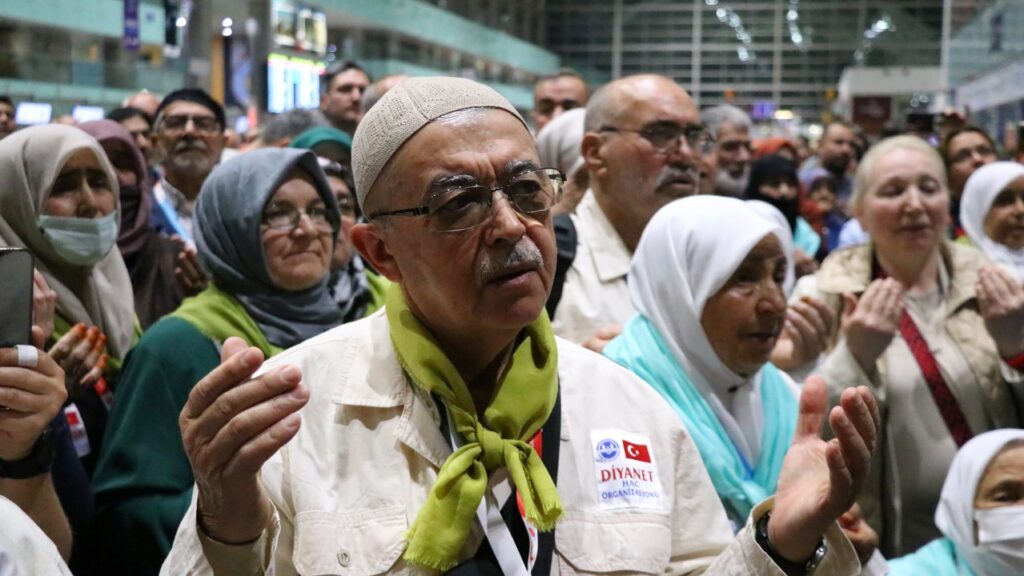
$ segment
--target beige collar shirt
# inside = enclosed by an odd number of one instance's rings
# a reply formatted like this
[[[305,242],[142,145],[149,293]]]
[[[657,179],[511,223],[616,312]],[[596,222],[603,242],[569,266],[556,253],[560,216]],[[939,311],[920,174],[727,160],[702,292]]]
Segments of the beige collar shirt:
[[[288,363],[300,367],[311,394],[298,435],[264,465],[260,478],[275,508],[273,524],[251,545],[229,546],[212,541],[197,530],[195,497],[182,523],[161,574],[276,575],[316,575],[431,574],[402,560],[406,536],[451,449],[441,430],[439,412],[431,397],[409,383],[392,348],[386,316],[380,311],[366,319],[341,326],[274,357],[263,369]],[[734,538],[723,509],[692,442],[676,416],[655,391],[614,362],[560,339],[558,343],[561,421],[557,486],[565,510],[556,527],[552,574],[768,574],[783,575],[754,541],[750,524]],[[852,547],[834,524],[827,534],[829,550],[821,574],[856,574],[860,570]],[[460,557],[472,558],[482,539],[480,525],[474,525]],[[770,500],[753,511],[756,519],[772,506]]]
[[[598,329],[609,326],[625,324],[635,313],[630,297],[627,282],[632,255],[596,201],[593,192],[588,190],[572,216],[578,239],[577,251],[572,266],[567,272],[561,298],[553,318],[552,327],[556,334],[573,342],[582,343],[591,337]]]

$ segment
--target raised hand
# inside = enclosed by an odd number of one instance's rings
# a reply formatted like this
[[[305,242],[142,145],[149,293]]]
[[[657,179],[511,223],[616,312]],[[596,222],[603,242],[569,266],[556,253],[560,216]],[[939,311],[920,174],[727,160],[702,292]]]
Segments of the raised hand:
[[[987,330],[995,341],[1000,355],[1007,359],[1024,353],[1024,286],[1006,271],[995,265],[989,265],[979,268],[976,290],[981,314]]]
[[[196,249],[190,246],[184,246],[176,257],[175,272],[176,279],[186,294],[191,295],[199,293],[206,287],[207,279],[199,264]]]
[[[826,304],[817,298],[804,297],[797,302],[789,306],[782,334],[773,351],[771,359],[773,364],[784,370],[788,370],[800,367],[814,360],[827,348],[834,329],[835,316]]]
[[[877,360],[889,345],[899,328],[900,318],[904,308],[902,297],[905,290],[900,283],[891,278],[874,280],[859,299],[850,294],[844,294],[846,304],[842,320],[842,327],[848,348],[864,372],[869,373],[873,372]]]
[[[108,359],[104,353],[106,338],[97,327],[87,327],[83,324],[76,324],[50,349],[49,354],[63,369],[68,390],[73,398],[93,384],[103,375]]]
[[[263,362],[263,355],[258,348],[247,348],[243,339],[232,337],[224,343],[220,365],[201,380],[192,390],[179,419],[185,449],[192,466],[198,490],[199,522],[207,535],[224,543],[243,543],[257,539],[272,515],[272,505],[258,481],[258,473],[263,464],[298,433],[300,425],[299,411],[308,401],[308,390],[300,384],[301,374],[295,366],[284,366],[252,378]]]
[[[54,329],[54,319],[56,298],[57,298],[56,292],[50,289],[43,276],[39,271],[34,269],[33,272],[34,281],[33,300],[33,325],[37,326],[43,331],[44,340],[49,339]]]
[[[50,356],[37,348],[28,351],[15,348],[0,348],[0,404],[3,408],[0,412],[0,458],[7,460],[17,460],[27,456],[40,435],[61,409],[67,397],[62,369]],[[33,338],[40,346],[43,341],[43,330],[36,325],[33,329]]]
[[[791,447],[786,456],[780,475],[774,509],[768,524],[768,536],[772,547],[787,560],[798,562],[809,559],[828,527],[851,508],[869,471],[871,456],[875,448],[880,419],[877,403],[867,387],[850,388],[844,391],[837,406],[827,415],[835,438],[827,442],[821,439],[822,424],[828,407],[828,390],[821,377],[810,377],[804,384],[801,396],[797,425]]]

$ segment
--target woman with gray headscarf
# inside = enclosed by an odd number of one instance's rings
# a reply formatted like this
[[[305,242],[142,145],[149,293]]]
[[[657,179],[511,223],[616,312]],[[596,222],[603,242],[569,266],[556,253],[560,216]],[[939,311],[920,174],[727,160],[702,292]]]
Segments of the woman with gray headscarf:
[[[240,336],[268,357],[342,323],[342,315],[327,290],[327,276],[334,243],[340,227],[337,204],[313,152],[293,149],[263,149],[247,153],[219,166],[205,182],[196,207],[196,238],[200,263],[211,280],[209,287],[148,330],[127,360],[117,403],[112,413],[109,438],[94,479],[99,520],[95,530],[107,544],[95,543],[107,552],[99,562],[110,573],[156,573],[172,543],[177,526],[189,504],[194,481],[178,427],[178,416],[193,386],[220,362],[220,345],[230,336]],[[129,551],[117,545],[129,536],[134,545]]]

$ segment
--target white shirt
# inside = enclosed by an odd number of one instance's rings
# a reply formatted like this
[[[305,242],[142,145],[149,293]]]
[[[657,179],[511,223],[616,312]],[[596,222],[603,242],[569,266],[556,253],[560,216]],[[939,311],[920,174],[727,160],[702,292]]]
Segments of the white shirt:
[[[451,449],[440,428],[440,415],[431,397],[408,382],[393,349],[386,317],[382,310],[363,320],[343,325],[274,357],[263,369],[284,364],[298,365],[311,392],[298,435],[263,466],[260,479],[275,508],[274,524],[252,545],[230,546],[214,542],[197,531],[195,494],[161,574],[271,574],[289,576],[296,574],[430,574],[404,561],[405,537]],[[558,343],[561,420],[557,485],[564,511],[556,527],[552,575],[616,572],[626,574],[782,574],[755,542],[750,524],[734,539],[723,509],[692,442],[675,415],[653,389],[612,361],[560,339]],[[646,494],[634,502],[615,501],[598,478],[614,462],[652,471],[637,481]],[[860,570],[853,549],[834,525],[827,533],[829,552],[821,574],[855,574]],[[621,441],[611,462],[598,447],[606,438],[624,438],[639,443],[651,462],[643,465],[624,458],[631,446]],[[471,558],[482,540],[480,525],[474,522],[459,558]],[[756,519],[772,506],[766,501],[751,516]]]
[[[7,498],[0,496],[0,576],[72,576],[54,544],[39,527],[15,504]]]
[[[561,298],[552,321],[552,327],[555,334],[576,343],[586,342],[598,329],[608,326],[625,324],[635,313],[630,297],[627,281],[632,255],[594,198],[594,193],[588,189],[572,217],[578,240],[576,253],[572,266],[567,272]]]

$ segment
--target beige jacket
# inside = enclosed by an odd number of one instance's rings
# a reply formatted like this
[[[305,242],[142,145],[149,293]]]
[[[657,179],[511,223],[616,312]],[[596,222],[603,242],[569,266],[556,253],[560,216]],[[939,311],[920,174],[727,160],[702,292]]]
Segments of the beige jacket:
[[[978,385],[970,387],[954,379],[947,383],[960,402],[982,402],[987,419],[995,428],[1019,426],[1021,421],[1018,412],[1021,400],[1015,396],[1008,381],[1014,371],[1002,363],[993,340],[988,334],[978,308],[975,290],[978,268],[988,262],[982,254],[973,248],[946,241],[941,247],[941,253],[950,276],[949,290],[946,301],[945,329],[961,350],[971,369]],[[886,492],[883,467],[899,468],[898,455],[888,448],[889,442],[886,436],[886,365],[881,357],[873,374],[867,375],[850,352],[836,322],[831,348],[817,370],[828,384],[833,405],[845,388],[869,384],[874,391],[882,412],[882,431],[869,479],[860,500],[866,519],[877,528],[883,526],[882,515],[899,514],[893,510],[882,511]],[[861,245],[833,252],[824,262],[815,276],[802,278],[790,300],[809,295],[825,300],[837,319],[842,317],[845,292],[860,296],[872,280],[872,249],[870,245]]]
[[[592,191],[588,190],[571,217],[576,228],[577,240],[576,254],[571,267],[567,270],[560,300],[553,317],[552,328],[556,335],[576,343],[583,343],[593,336],[599,329],[614,325],[623,325],[636,314],[630,296],[627,281],[632,255],[611,223],[598,204]]]
[[[266,367],[289,363],[300,367],[311,393],[298,436],[265,464],[261,479],[276,508],[275,524],[252,546],[224,546],[197,532],[195,500],[186,515],[161,573],[165,575],[204,574],[350,575],[430,573],[402,561],[406,534],[451,448],[439,429],[439,413],[431,398],[410,384],[400,367],[390,341],[386,316],[380,311],[365,320],[345,325],[276,356]],[[724,512],[694,446],[675,415],[651,388],[613,362],[560,339],[558,344],[562,415],[557,485],[565,511],[557,526],[553,574],[696,574],[782,574],[754,541],[749,527],[733,538]],[[643,507],[603,508],[598,485],[598,458],[594,438],[615,437],[617,431],[645,438],[655,467],[654,480],[659,495]],[[855,574],[860,570],[850,544],[834,524],[827,534],[830,551],[820,574]],[[479,528],[474,526],[461,557],[471,558],[482,538]],[[757,518],[772,505],[767,501],[754,512]]]

